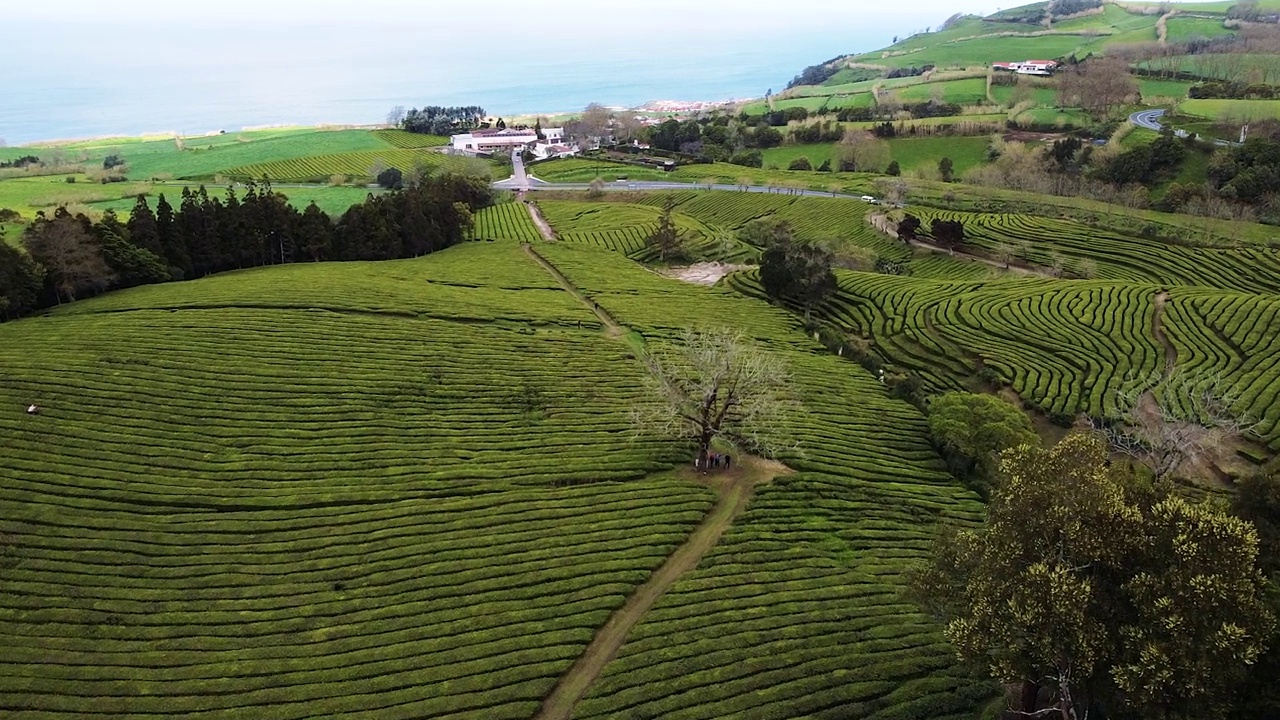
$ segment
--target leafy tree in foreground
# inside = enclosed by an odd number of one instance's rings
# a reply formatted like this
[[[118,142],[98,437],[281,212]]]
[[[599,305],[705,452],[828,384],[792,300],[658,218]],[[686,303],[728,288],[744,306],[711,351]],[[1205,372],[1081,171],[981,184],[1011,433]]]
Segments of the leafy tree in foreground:
[[[1254,524],[1259,534],[1259,558],[1262,569],[1269,577],[1268,603],[1274,615],[1280,615],[1280,476],[1259,473],[1245,478],[1238,482],[1231,509],[1237,516]],[[1272,635],[1269,649],[1251,669],[1249,678],[1240,694],[1240,700],[1235,707],[1233,720],[1272,720],[1280,716],[1280,683],[1275,682],[1280,676],[1280,625]]]
[[[936,398],[929,405],[928,420],[931,433],[953,473],[969,480],[971,486],[985,498],[990,495],[998,471],[999,455],[1009,449],[1024,445],[1036,446],[1039,440],[1029,419],[1021,410],[993,395],[952,392]]]
[[[1139,493],[1107,464],[1107,448],[1096,435],[1072,434],[1050,450],[1024,446],[1005,454],[1005,484],[994,492],[983,529],[950,533],[939,539],[929,565],[915,572],[911,585],[924,606],[946,621],[944,632],[961,659],[986,666],[995,680],[1022,686],[1021,715],[1080,720],[1105,705],[1109,716],[1198,720],[1225,717],[1232,693],[1264,648],[1274,622],[1262,601],[1263,580],[1255,564],[1258,537],[1251,525],[1208,505],[1194,506],[1177,497],[1161,498]],[[1051,698],[1047,704],[1037,700],[1041,690]]]
[[[736,331],[718,329],[703,331],[687,330],[672,351],[651,359],[650,389],[660,402],[643,405],[633,410],[633,424],[637,430],[696,441],[698,467],[705,467],[713,439],[723,438],[748,451],[771,457],[795,445],[788,437],[786,421],[798,406],[791,388],[791,374],[777,357]]]
[[[26,254],[4,242],[0,242],[0,318],[7,319],[19,317],[31,311],[37,307],[44,279],[44,270]]]
[[[947,157],[942,157],[938,164],[938,168],[940,179],[944,182],[951,182],[954,178],[954,164],[951,158]]]

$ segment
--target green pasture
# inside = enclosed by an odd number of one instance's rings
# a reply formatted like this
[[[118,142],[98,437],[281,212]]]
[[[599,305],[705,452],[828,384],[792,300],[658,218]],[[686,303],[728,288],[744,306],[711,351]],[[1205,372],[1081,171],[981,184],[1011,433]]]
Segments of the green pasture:
[[[186,138],[137,142],[106,141],[72,145],[55,149],[32,149],[33,154],[61,151],[69,160],[82,160],[87,164],[100,166],[103,158],[114,153],[120,155],[128,165],[128,176],[137,180],[162,179],[209,179],[232,168],[252,163],[269,162],[325,154],[392,149],[392,145],[379,137],[376,132],[365,130],[345,130],[327,131],[308,129],[301,130],[250,132]]]
[[[1186,98],[1192,83],[1167,80],[1159,80],[1148,78],[1136,78],[1143,101],[1148,104],[1167,98],[1174,98],[1180,101]]]
[[[812,113],[819,111],[826,107],[830,99],[830,96],[814,96],[810,97],[801,97],[776,100],[772,103],[772,110],[777,111],[781,111],[796,107],[803,108]]]
[[[1174,70],[1217,79],[1250,82],[1276,81],[1276,70],[1280,65],[1280,54],[1247,53],[1187,55],[1170,58]],[[1158,71],[1165,71],[1167,63],[1146,63],[1139,66]]]
[[[1178,111],[1183,114],[1216,120],[1233,120],[1242,121],[1271,119],[1280,119],[1280,100],[1243,100],[1221,99],[1188,99],[1179,104]]]
[[[785,97],[792,98],[846,94],[854,94],[870,92],[878,88],[898,88],[923,83],[926,79],[922,76],[908,76],[896,78],[877,78],[837,84],[827,84],[816,86],[800,86],[785,92]],[[944,76],[940,72],[934,76]]]
[[[0,207],[16,210],[30,221],[38,210],[49,212],[59,206],[91,206],[98,203],[109,203],[151,192],[152,183],[132,182],[103,184],[78,176],[43,176],[0,179]],[[66,183],[66,177],[74,177],[77,181],[73,183]]]
[[[1027,84],[1023,87],[999,85],[994,85],[991,90],[992,97],[999,103],[1010,108],[1023,100],[1030,100],[1037,107],[1043,107],[1052,108],[1057,106],[1057,92],[1055,88],[1038,86],[1022,81]]]
[[[875,96],[871,93],[856,93],[858,94],[840,95],[834,95],[829,97],[826,107],[830,110],[837,110],[845,108],[860,108],[873,107],[875,104]]]
[[[989,140],[986,136],[971,137],[926,136],[893,138],[886,141],[890,149],[890,159],[898,161],[903,172],[908,173],[918,169],[935,168],[942,157],[952,157],[957,174],[984,163]],[[838,144],[806,144],[784,146],[764,151],[765,167],[787,168],[793,160],[806,156],[814,168],[829,160],[835,165],[838,148]]]
[[[1235,30],[1225,27],[1220,19],[1175,16],[1167,21],[1168,33],[1168,41],[1176,43],[1186,42],[1195,38],[1211,39],[1235,34]]]
[[[919,51],[885,57],[878,53],[856,57],[859,62],[875,63],[898,68],[933,64],[943,68],[959,67],[978,69],[989,67],[996,60],[1015,61],[1037,58],[1055,58],[1076,53],[1079,57],[1102,48],[1104,36],[1091,36],[1072,34],[1045,34],[1034,37],[1004,36],[981,37],[938,44],[931,42]]]
[[[923,118],[903,121],[893,121],[893,126],[909,130],[912,127],[927,127],[956,126],[968,124],[980,124],[985,125],[998,124],[1002,127],[1008,115],[1004,113],[977,113],[957,116]],[[870,130],[885,121],[870,121],[866,122],[854,122],[840,123],[840,127],[863,130]],[[990,131],[984,130],[983,135]]]
[[[986,79],[979,77],[958,80],[912,85],[896,91],[897,97],[907,103],[917,103],[935,100],[963,105],[979,104],[986,101]]]
[[[1085,111],[1075,108],[1067,108],[1037,107],[1022,112],[1014,119],[1019,122],[1031,122],[1039,124],[1054,125],[1062,127],[1070,126],[1077,127],[1088,127],[1094,123],[1092,117]]]
[[[1177,9],[1185,13],[1202,13],[1225,14],[1230,8],[1238,3],[1231,0],[1224,0],[1215,2],[1205,2],[1177,3]],[[1259,0],[1257,4],[1260,8],[1280,10],[1280,0]],[[1161,3],[1149,2],[1135,2],[1129,3],[1137,7],[1159,8],[1165,6]]]

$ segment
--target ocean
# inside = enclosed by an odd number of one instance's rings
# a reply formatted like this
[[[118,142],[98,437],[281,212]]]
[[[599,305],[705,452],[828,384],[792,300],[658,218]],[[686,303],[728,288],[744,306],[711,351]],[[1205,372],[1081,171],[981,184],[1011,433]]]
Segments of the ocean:
[[[776,11],[763,15],[723,5],[682,21],[678,4],[668,8],[671,18],[579,17],[585,5],[510,22],[476,21],[489,5],[481,3],[466,17],[426,10],[398,18],[326,18],[319,3],[316,16],[267,14],[240,18],[184,16],[171,18],[61,17],[56,24],[39,18],[7,20],[0,56],[0,137],[12,146],[41,140],[168,132],[190,135],[278,124],[369,124],[381,122],[393,106],[478,105],[497,115],[574,111],[592,102],[629,107],[660,99],[709,101],[761,97],[768,90],[780,91],[801,68],[843,54],[886,46],[894,36],[942,20],[937,11],[875,13],[859,3],[828,5],[820,13]]]

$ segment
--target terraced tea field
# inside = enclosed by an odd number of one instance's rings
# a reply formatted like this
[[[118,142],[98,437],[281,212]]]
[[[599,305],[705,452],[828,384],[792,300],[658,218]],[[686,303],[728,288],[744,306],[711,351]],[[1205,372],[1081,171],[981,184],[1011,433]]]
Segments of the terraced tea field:
[[[595,246],[615,251],[634,258],[648,260],[657,256],[647,247],[647,240],[658,228],[662,210],[653,204],[641,203],[628,204],[558,200],[539,200],[538,207],[561,241]],[[711,226],[686,213],[673,211],[672,220],[685,240],[688,251],[696,257],[705,257],[737,261],[747,261],[759,256],[758,252],[737,241],[730,232]]]
[[[798,421],[803,451],[784,458],[799,473],[758,490],[750,508],[695,572],[676,584],[639,626],[574,716],[585,718],[857,717],[967,718],[992,692],[954,669],[933,625],[898,595],[904,570],[927,549],[938,517],[967,523],[981,507],[947,475],[924,438],[921,416],[906,404],[888,400],[869,374],[805,341],[789,314],[760,306],[726,289],[675,285],[620,258],[579,246],[560,244],[538,248],[590,298],[657,346],[688,325],[734,317],[745,331],[785,356],[807,409]]]
[[[395,167],[407,172],[418,166],[459,170],[466,168],[485,167],[483,161],[467,158],[445,155],[420,148],[401,148],[388,150],[380,150],[310,156],[288,160],[256,163],[227,169],[224,173],[227,177],[242,179],[255,179],[265,177],[277,182],[325,182],[334,176],[357,177],[371,177],[376,174],[373,169],[379,165],[385,168]]]
[[[1272,293],[1280,290],[1280,249],[1259,243],[1242,243],[1237,247],[1198,247],[1194,223],[1181,226],[1179,244],[1132,237],[1087,226],[1073,221],[1018,214],[971,213],[914,208],[912,212],[921,218],[925,235],[933,218],[963,222],[967,245],[989,253],[1002,246],[1012,248],[1018,256],[1042,267],[1052,267],[1057,255],[1064,259],[1067,273],[1080,274],[1086,265],[1092,265],[1097,278],[1169,285],[1201,286],[1250,292]]]
[[[1183,367],[1220,374],[1241,393],[1239,411],[1260,422],[1256,435],[1276,449],[1280,449],[1280,373],[1272,360],[1280,341],[1273,321],[1280,306],[1271,297],[1195,287],[1172,287],[1116,282],[1010,279],[973,282],[898,277],[846,272],[840,274],[840,292],[823,306],[820,315],[835,327],[854,336],[875,340],[875,350],[887,363],[912,371],[933,391],[977,388],[984,379],[1009,386],[1028,402],[1066,421],[1081,413],[1099,418],[1117,415],[1115,391],[1129,381],[1157,372],[1170,358]],[[757,280],[748,273],[733,275],[731,284],[746,295],[763,296]],[[1172,346],[1164,348],[1155,332],[1157,317]],[[1167,298],[1158,312],[1156,298],[1163,293]]]
[[[2,705],[20,716],[365,717],[530,718],[605,622],[708,514],[714,493],[671,472],[689,457],[689,447],[631,429],[628,410],[643,399],[635,347],[602,331],[601,319],[509,237],[527,232],[513,204],[478,216],[501,240],[469,243],[418,260],[280,266],[116,293],[0,327],[0,438],[0,624]],[[956,669],[935,625],[897,597],[904,568],[922,554],[939,519],[973,522],[981,511],[975,497],[946,474],[913,407],[889,399],[870,375],[807,341],[789,314],[726,289],[696,289],[658,277],[616,253],[575,242],[537,246],[588,297],[660,350],[679,329],[731,317],[790,364],[807,410],[787,419],[804,449],[783,458],[799,473],[764,488],[722,543],[645,618],[574,717],[720,717],[727,713],[792,718],[832,714],[929,719],[969,717],[994,689]],[[36,417],[22,411],[32,401],[44,408]]]
[[[542,237],[524,204],[516,202],[509,202],[485,208],[476,215],[474,237],[479,240],[489,240],[506,239],[531,243],[540,241]]]

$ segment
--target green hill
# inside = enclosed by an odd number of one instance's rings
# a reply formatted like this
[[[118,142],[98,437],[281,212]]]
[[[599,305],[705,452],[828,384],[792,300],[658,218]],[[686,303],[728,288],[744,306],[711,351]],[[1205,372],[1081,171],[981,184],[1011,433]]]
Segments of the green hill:
[[[51,717],[91,705],[116,714],[293,717],[361,712],[527,719],[600,624],[678,545],[711,507],[713,492],[673,471],[689,450],[652,436],[632,437],[628,419],[644,370],[627,343],[602,331],[598,317],[511,240],[469,244],[413,261],[285,266],[120,292],[0,327],[0,406],[3,558],[0,628],[7,642],[1,663],[8,705]],[[937,519],[973,520],[980,506],[942,469],[913,407],[889,399],[869,374],[807,342],[787,313],[724,290],[697,288],[658,278],[610,251],[563,244],[538,247],[583,293],[656,347],[689,322],[728,317],[786,357],[804,395],[803,452],[784,459],[800,473],[765,488],[705,567],[676,585],[583,708],[588,716],[616,716],[622,708],[709,718],[747,710],[797,716],[836,704],[931,708],[928,717],[967,717],[993,690],[956,669],[935,625],[897,597],[902,571],[926,549]],[[688,664],[646,638],[676,638]],[[636,683],[667,689],[635,697]],[[44,408],[38,417],[21,412],[32,401]]]

